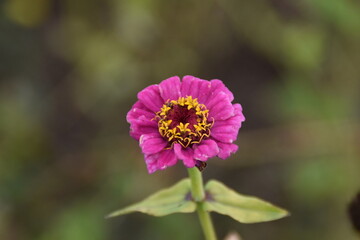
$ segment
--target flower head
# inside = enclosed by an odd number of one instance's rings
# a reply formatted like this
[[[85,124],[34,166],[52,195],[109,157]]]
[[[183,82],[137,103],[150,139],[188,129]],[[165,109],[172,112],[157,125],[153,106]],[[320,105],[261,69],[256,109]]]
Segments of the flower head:
[[[241,104],[232,104],[233,95],[220,80],[204,80],[191,76],[186,76],[181,80],[176,76],[163,81],[158,85],[151,85],[138,93],[138,100],[127,114],[127,120],[130,124],[130,133],[132,137],[139,141],[149,173],[164,169],[177,163],[178,160],[182,160],[185,166],[190,168],[196,166],[198,161],[206,161],[210,158],[217,156],[222,159],[226,159],[239,148],[233,143],[237,137],[241,124],[245,119],[242,113]]]

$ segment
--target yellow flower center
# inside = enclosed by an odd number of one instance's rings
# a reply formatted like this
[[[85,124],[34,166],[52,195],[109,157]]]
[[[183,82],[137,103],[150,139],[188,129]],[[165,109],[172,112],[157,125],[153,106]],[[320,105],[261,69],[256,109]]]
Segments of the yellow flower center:
[[[204,104],[199,104],[197,98],[193,99],[191,96],[181,97],[177,100],[168,100],[162,107],[160,111],[156,113],[155,119],[158,121],[159,134],[169,141],[170,149],[174,143],[179,143],[185,148],[192,144],[201,142],[205,138],[210,136],[210,129],[214,123],[214,121],[208,121],[208,111]]]

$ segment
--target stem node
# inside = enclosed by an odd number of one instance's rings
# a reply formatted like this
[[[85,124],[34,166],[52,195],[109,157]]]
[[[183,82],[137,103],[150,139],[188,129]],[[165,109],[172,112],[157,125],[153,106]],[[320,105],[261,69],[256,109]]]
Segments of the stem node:
[[[199,218],[206,240],[217,240],[214,228],[209,212],[204,209],[205,195],[202,176],[201,172],[195,167],[193,168],[188,168],[188,171],[191,182],[191,192],[193,200],[197,203],[197,211]]]

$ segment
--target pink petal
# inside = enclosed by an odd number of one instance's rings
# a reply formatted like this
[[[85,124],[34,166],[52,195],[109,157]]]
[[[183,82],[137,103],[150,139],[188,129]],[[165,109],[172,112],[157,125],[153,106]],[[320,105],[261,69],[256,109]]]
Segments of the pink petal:
[[[245,119],[241,111],[241,105],[239,104],[234,104],[233,106],[235,115],[225,120],[220,120],[216,121],[211,129],[211,137],[215,139],[224,143],[231,143],[236,140],[241,124]]]
[[[160,169],[162,170],[170,166],[172,166],[176,164],[178,160],[175,154],[173,149],[166,149],[168,150],[164,150],[159,153],[158,154],[158,162],[157,160],[158,169]]]
[[[194,153],[193,149],[189,148],[184,148],[179,144],[175,143],[177,144],[174,144],[174,150],[177,157],[177,158],[181,159],[186,167],[191,168],[195,166],[195,162],[194,157],[193,158]]]
[[[223,127],[219,127],[212,129],[211,133],[211,137],[217,140],[218,141],[225,143],[233,143],[236,139],[238,134],[238,130],[233,126],[221,126]]]
[[[145,162],[147,167],[147,171],[148,169],[149,174],[151,174],[158,170],[157,163],[157,158],[155,154],[153,155],[144,155]]]
[[[134,139],[139,140],[140,136],[145,134],[158,133],[158,126],[156,122],[148,119],[144,116],[140,116],[139,118],[131,120],[130,133],[130,134]]]
[[[203,104],[207,102],[207,100],[211,94],[211,85],[209,81],[203,80],[200,79],[192,76],[184,76],[182,80],[181,91],[181,95],[184,97],[188,96],[192,96],[194,98],[198,98],[198,102]]]
[[[157,85],[152,85],[148,87],[139,92],[137,96],[141,103],[147,108],[153,112],[158,112],[161,108],[163,106],[164,102],[160,95],[159,86]]]
[[[144,134],[156,132],[158,131],[158,127],[156,121],[151,120],[155,117],[155,114],[149,110],[139,101],[133,105],[132,109],[128,112],[126,117],[127,121],[131,124],[130,129],[130,135],[137,140],[139,140],[140,136]]]
[[[155,117],[155,113],[151,111],[147,108],[139,101],[137,101],[132,107],[130,111],[128,112],[126,117],[127,121],[127,122],[131,124],[132,119],[136,119],[141,116],[145,116],[146,117],[150,120],[154,118]]]
[[[210,85],[209,81],[201,80],[201,82],[199,84],[199,90],[197,98],[198,98],[198,102],[202,104],[205,104],[211,96],[211,83]]]
[[[228,96],[226,93],[222,92],[218,92],[216,95],[212,95],[212,96],[207,103],[206,106],[209,111],[209,117],[210,121],[213,117],[216,123],[216,120],[222,120],[227,119],[232,116],[234,115],[234,108],[229,100]]]
[[[152,134],[147,134],[141,135],[140,140],[140,146],[144,154],[154,154],[159,152],[165,148],[168,144],[168,142],[164,139],[162,137],[159,133],[150,133]]]
[[[215,79],[210,81],[211,83],[211,91],[215,94],[217,94],[219,92],[225,92],[228,97],[230,102],[232,102],[234,99],[234,97],[231,91],[225,86],[221,80]]]
[[[145,155],[145,163],[146,161],[148,171],[150,174],[158,170],[162,170],[168,167],[175,165],[177,161],[177,157],[172,149],[167,149],[169,150],[164,150],[158,153],[150,155]]]
[[[210,139],[202,141],[199,145],[197,145],[195,146],[194,155],[194,157],[196,160],[205,161],[209,158],[211,158],[215,156],[219,153],[219,149],[217,143],[213,140]]]
[[[238,149],[238,146],[234,144],[229,144],[225,143],[217,142],[219,149],[218,157],[222,159],[224,159],[228,158],[231,154],[235,153]]]
[[[235,115],[239,115],[241,120],[241,122],[245,121],[245,117],[242,112],[242,106],[240,104],[236,103],[237,104],[233,104],[234,110]]]
[[[199,88],[199,84],[201,80],[195,77],[191,76],[184,76],[182,80],[181,90],[182,96],[186,97],[187,96],[191,96],[195,99],[198,95]]]
[[[180,79],[178,76],[175,76],[162,81],[159,85],[160,94],[165,103],[168,100],[176,100],[181,96],[180,87],[181,86]]]

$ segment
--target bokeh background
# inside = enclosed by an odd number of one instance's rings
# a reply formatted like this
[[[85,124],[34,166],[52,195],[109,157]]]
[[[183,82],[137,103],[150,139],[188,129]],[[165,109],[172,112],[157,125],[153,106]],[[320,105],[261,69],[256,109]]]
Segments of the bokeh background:
[[[169,186],[187,175],[182,164],[148,176],[137,142],[128,136],[129,126],[124,118],[136,99],[136,93],[148,85],[157,83],[173,75],[194,75],[204,79],[222,79],[235,94],[235,101],[243,105],[246,120],[239,134],[239,151],[226,161],[211,159],[204,173],[205,179],[217,178],[241,193],[263,198],[289,210],[292,217],[268,223],[244,225],[224,216],[213,214],[218,234],[221,239],[230,231],[240,232],[244,240],[320,240],[357,239],[347,218],[346,209],[350,200],[360,188],[360,128],[359,124],[360,106],[360,2],[353,0],[213,0],[208,1],[110,0],[2,0],[1,4],[0,23],[0,240],[62,240],[145,239],[164,240],[203,239],[196,214],[175,214],[160,219],[138,213],[109,220],[104,219],[105,215],[116,209],[142,199],[158,189]]]

